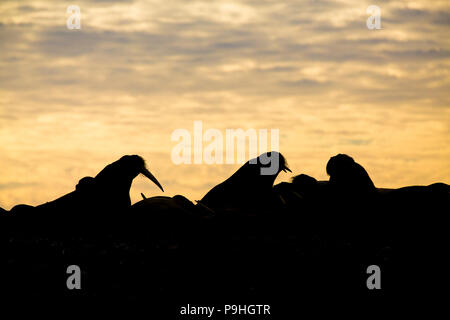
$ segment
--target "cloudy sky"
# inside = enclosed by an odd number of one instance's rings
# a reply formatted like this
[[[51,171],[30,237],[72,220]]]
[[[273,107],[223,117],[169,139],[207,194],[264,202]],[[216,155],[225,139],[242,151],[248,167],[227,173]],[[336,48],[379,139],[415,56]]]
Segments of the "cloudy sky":
[[[15,1],[1,0],[0,6],[0,206],[8,209],[17,203],[39,204],[71,191],[82,176],[93,176],[107,164],[126,154],[141,154],[147,161],[150,169],[166,189],[166,195],[184,194],[192,200],[200,199],[210,188],[233,173],[239,165],[173,164],[170,153],[177,143],[170,140],[172,132],[178,129],[193,131],[193,121],[202,120],[204,129],[215,128],[224,133],[226,129],[279,129],[280,149],[295,174],[304,173],[326,180],[325,166],[329,157],[338,153],[348,153],[366,168],[378,187],[392,187],[450,181],[450,2],[435,0],[402,1],[372,0],[299,0],[183,1],[179,0],[121,1],[108,0],[86,1]],[[142,178],[137,178],[132,189],[132,200],[137,201],[141,191],[149,196],[162,194],[157,188]],[[366,7],[374,4],[381,8],[381,30],[368,30]],[[66,25],[68,5],[78,5],[81,10],[81,30],[69,30]],[[286,181],[292,176],[282,173],[278,180]]]

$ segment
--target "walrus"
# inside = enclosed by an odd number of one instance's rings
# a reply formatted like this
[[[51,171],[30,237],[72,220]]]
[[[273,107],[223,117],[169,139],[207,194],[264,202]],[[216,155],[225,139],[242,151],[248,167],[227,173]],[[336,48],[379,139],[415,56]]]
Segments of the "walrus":
[[[95,210],[114,210],[118,211],[126,209],[131,206],[131,200],[129,194],[132,182],[137,175],[142,174],[158,186],[163,191],[163,187],[147,168],[143,158],[137,155],[125,155],[118,160],[108,165],[94,177],[83,177],[76,186],[76,190],[53,201],[37,206],[39,210],[61,211],[62,215],[65,211],[82,210],[90,211]]]
[[[331,157],[326,166],[327,173],[330,177],[329,181],[330,187],[342,193],[368,194],[376,192],[376,188],[370,177],[366,170],[351,157],[345,154],[338,154],[338,155]]]
[[[276,178],[281,171],[287,171],[291,172],[283,155],[280,153],[272,151],[267,153],[262,154],[258,157],[250,160],[240,168],[230,177],[210,190],[199,202],[207,207],[212,209],[223,208],[244,208],[249,209],[264,208],[274,197],[273,188],[273,184]],[[270,174],[263,174],[266,168],[277,168]]]

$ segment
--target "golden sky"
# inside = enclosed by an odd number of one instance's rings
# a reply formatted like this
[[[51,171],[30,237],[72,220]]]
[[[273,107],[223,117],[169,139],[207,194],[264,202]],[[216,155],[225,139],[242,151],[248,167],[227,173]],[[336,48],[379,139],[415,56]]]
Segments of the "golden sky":
[[[277,0],[205,1],[157,0],[137,1],[15,1],[1,0],[0,6],[0,206],[8,209],[17,203],[37,204],[48,201],[73,190],[79,179],[87,175],[94,176],[107,164],[126,154],[141,154],[169,195],[183,194],[192,200],[200,199],[209,189],[233,173],[240,165],[173,164],[170,153],[177,143],[170,140],[172,131],[183,128],[192,132],[194,121],[201,120],[205,129],[276,129],[280,132],[280,149],[295,174],[305,173],[326,180],[325,166],[330,156],[345,152],[365,167],[378,187],[392,187],[450,181],[450,2],[434,0],[404,1],[325,0],[281,1]],[[148,196],[163,194],[155,186],[139,177],[132,187],[132,201],[139,200],[141,191]],[[68,5],[78,5],[81,10],[81,30],[69,30],[66,26]],[[366,8],[374,4],[381,8],[381,30],[368,30]],[[281,173],[278,181],[288,181],[292,175]]]

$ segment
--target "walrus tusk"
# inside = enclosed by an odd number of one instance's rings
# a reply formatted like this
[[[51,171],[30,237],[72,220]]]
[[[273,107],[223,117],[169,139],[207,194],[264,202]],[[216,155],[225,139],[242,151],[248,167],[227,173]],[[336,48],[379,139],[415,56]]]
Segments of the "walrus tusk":
[[[209,214],[214,215],[216,214],[215,211],[210,208],[202,203],[201,200],[196,200],[197,205],[209,213]]]
[[[164,192],[164,190],[160,183],[158,181],[148,170],[144,168],[141,173],[153,182]]]
[[[295,196],[299,199],[303,201],[304,199],[301,195],[294,191],[292,191],[292,194]]]

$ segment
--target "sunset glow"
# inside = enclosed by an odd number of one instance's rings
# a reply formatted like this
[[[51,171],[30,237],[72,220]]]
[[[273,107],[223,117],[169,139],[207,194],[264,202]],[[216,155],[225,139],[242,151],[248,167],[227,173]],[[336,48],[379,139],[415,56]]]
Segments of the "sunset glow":
[[[275,0],[207,1],[53,1],[7,1],[0,1],[0,207],[8,209],[19,203],[35,205],[52,200],[73,190],[79,179],[85,176],[94,176],[106,165],[126,154],[138,154],[146,159],[148,167],[162,184],[168,196],[183,194],[191,200],[198,200],[212,187],[232,174],[240,164],[173,164],[170,153],[177,143],[170,140],[172,132],[178,129],[193,130],[194,121],[202,121],[205,130],[213,128],[225,133],[226,129],[279,129],[280,152],[285,156],[293,173],[281,173],[277,181],[287,181],[296,174],[305,173],[321,180],[328,179],[324,168],[329,158],[338,153],[347,153],[365,167],[377,187],[397,187],[450,181],[450,1],[400,1],[312,0],[279,2]],[[132,202],[139,200],[141,191],[147,196],[164,195],[157,187],[143,178],[137,178],[131,190]],[[368,30],[366,8],[373,3],[381,8],[381,30]],[[73,4],[81,8],[81,30],[68,30],[66,7]]]

